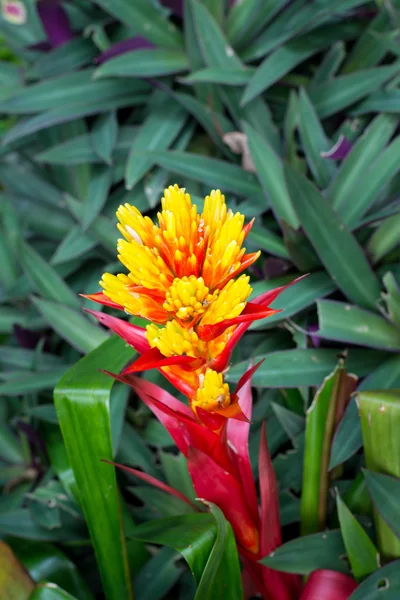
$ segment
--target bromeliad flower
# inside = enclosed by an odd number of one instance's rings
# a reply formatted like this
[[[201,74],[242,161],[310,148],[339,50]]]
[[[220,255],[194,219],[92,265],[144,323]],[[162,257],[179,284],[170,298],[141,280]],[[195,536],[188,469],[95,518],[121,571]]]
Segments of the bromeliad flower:
[[[157,224],[128,203],[118,209],[119,229],[124,238],[118,241],[118,257],[128,272],[116,275],[106,273],[100,283],[104,291],[87,297],[93,300],[151,321],[145,330],[110,316],[91,311],[101,322],[122,337],[143,356],[125,370],[124,375],[157,367],[181,391],[188,396],[192,408],[200,419],[214,429],[221,427],[221,418],[245,418],[239,406],[237,392],[231,392],[223,378],[234,346],[252,322],[269,316],[279,311],[268,306],[285,287],[270,291],[251,302],[247,301],[252,289],[249,283],[249,276],[241,273],[258,258],[260,252],[246,254],[243,243],[253,223],[244,224],[244,216],[227,209],[224,197],[218,189],[205,198],[203,213],[199,213],[186,191],[175,185],[165,189]]]

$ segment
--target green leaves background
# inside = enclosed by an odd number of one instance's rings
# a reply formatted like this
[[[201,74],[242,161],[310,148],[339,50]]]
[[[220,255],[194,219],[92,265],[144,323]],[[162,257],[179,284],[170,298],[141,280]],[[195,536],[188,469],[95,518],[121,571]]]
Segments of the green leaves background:
[[[283,293],[273,307],[285,310],[251,328],[234,356],[227,380],[237,382],[252,358],[267,358],[253,379],[255,404],[249,450],[255,468],[262,420],[266,418],[268,441],[280,487],[281,515],[288,544],[267,560],[270,567],[307,574],[318,568],[349,571],[360,581],[373,570],[374,537],[369,493],[387,527],[397,536],[395,503],[399,473],[369,465],[364,479],[363,441],[356,403],[352,400],[327,437],[316,436],[324,453],[328,496],[323,554],[319,532],[297,539],[302,488],[305,481],[311,506],[318,500],[320,464],[305,415],[314,398],[329,396],[324,386],[343,357],[346,373],[358,376],[358,391],[400,388],[399,146],[400,66],[397,38],[400,20],[400,2],[392,2],[245,0],[238,2],[184,0],[183,18],[161,2],[123,0],[63,3],[75,38],[43,53],[34,46],[47,39],[34,0],[26,0],[27,22],[19,27],[0,20],[0,185],[0,482],[5,492],[0,502],[0,534],[36,581],[51,581],[59,587],[38,586],[31,598],[90,598],[102,588],[108,598],[129,598],[132,590],[138,600],[175,597],[192,600],[198,585],[204,599],[218,593],[206,573],[224,573],[226,556],[217,548],[218,532],[228,540],[226,553],[233,552],[230,528],[213,507],[212,515],[188,515],[213,532],[217,561],[193,578],[173,549],[147,550],[139,539],[153,543],[158,519],[177,519],[183,510],[178,501],[152,489],[100,462],[100,458],[114,459],[143,470],[194,498],[183,457],[175,457],[172,440],[142,404],[117,383],[114,387],[97,369],[112,367],[110,361],[128,360],[130,352],[80,309],[92,304],[78,295],[96,291],[103,271],[117,272],[115,210],[125,201],[154,218],[165,186],[176,182],[187,189],[199,205],[211,188],[221,187],[231,208],[257,220],[246,244],[250,250],[261,248],[262,255],[251,272],[254,295],[283,284],[305,272],[310,275]],[[139,48],[99,62],[99,56],[114,45],[133,38]],[[376,572],[362,582],[364,598],[377,598]],[[83,483],[113,490],[104,502]],[[399,584],[398,568],[382,572],[394,590]],[[357,562],[357,544],[362,544],[369,563],[363,571]],[[239,598],[237,563],[228,597]],[[344,156],[330,152],[335,145],[342,150],[345,137],[351,150]],[[303,476],[304,465],[317,465],[317,474]],[[143,584],[157,574],[160,582],[150,590]],[[239,136],[239,146],[229,145],[229,132]],[[145,376],[165,386],[157,373]],[[333,496],[337,487],[338,516]]]

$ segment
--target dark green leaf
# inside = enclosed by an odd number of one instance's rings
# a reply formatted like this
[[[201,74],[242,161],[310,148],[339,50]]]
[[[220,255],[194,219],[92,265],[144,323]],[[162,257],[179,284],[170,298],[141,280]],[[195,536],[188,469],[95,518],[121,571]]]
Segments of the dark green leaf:
[[[260,562],[264,565],[279,571],[308,575],[313,571],[317,569],[329,569],[340,572],[347,573],[348,569],[347,565],[342,558],[346,551],[343,542],[340,530],[333,530],[301,537],[286,543],[279,547],[269,555],[263,558]]]
[[[150,77],[163,76],[188,70],[188,61],[186,56],[183,52],[174,50],[142,49],[120,55],[107,61],[95,71],[94,79],[99,79],[105,77],[121,77],[125,78],[132,77],[136,78],[143,77]]]
[[[375,308],[377,300],[380,294],[380,286],[355,238],[346,228],[332,208],[312,184],[302,175],[296,172],[288,166],[286,170],[286,178],[294,208],[307,235],[332,278],[347,296],[356,303],[369,308]]]

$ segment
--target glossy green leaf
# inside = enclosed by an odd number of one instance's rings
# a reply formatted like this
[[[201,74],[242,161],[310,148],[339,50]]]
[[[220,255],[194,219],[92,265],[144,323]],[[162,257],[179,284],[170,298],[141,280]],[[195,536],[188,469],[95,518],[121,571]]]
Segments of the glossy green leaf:
[[[202,83],[214,83],[222,85],[227,85],[234,86],[243,85],[247,83],[252,74],[252,69],[225,69],[222,67],[208,67],[195,72],[180,79],[181,83],[187,84]]]
[[[375,263],[379,261],[394,248],[398,245],[398,235],[400,223],[400,213],[399,213],[384,220],[380,226],[375,231],[369,240],[367,246],[367,251],[372,262]]]
[[[315,85],[329,80],[335,76],[341,64],[346,56],[346,47],[343,41],[339,41],[332,45],[332,46],[322,59],[314,74],[310,85],[310,89]]]
[[[253,357],[255,363],[263,358],[267,359],[252,376],[252,384],[256,387],[278,387],[288,388],[306,386],[319,386],[322,379],[331,373],[337,363],[338,349],[295,349],[274,352]],[[385,357],[385,353],[369,350],[359,350],[355,349],[349,351],[346,361],[346,370],[360,377],[369,373],[371,369],[376,368]],[[244,361],[231,367],[225,378],[230,382],[237,382],[248,367],[248,361]]]
[[[79,302],[77,297],[68,286],[65,282],[49,264],[33,247],[26,243],[22,243],[20,250],[20,260],[25,275],[34,287],[34,290],[39,293],[45,298],[52,301],[59,302],[74,308],[79,308]]]
[[[361,426],[357,406],[354,397],[350,402],[342,419],[335,433],[333,441],[329,469],[331,470],[336,466],[346,461],[358,451],[362,445],[362,441]],[[358,387],[360,391],[364,390],[400,388],[400,357],[396,355],[386,360],[377,368],[371,371]]]
[[[325,1],[320,2],[318,6],[311,5],[305,0],[298,0],[287,6],[285,10],[281,10],[279,15],[266,27],[262,31],[255,41],[247,46],[243,53],[245,60],[252,60],[263,57],[279,46],[301,34],[315,30],[318,26],[326,23],[340,16],[345,12],[363,4],[363,0],[338,0],[334,5]],[[334,23],[333,27],[337,30],[348,24],[340,23]],[[267,10],[269,3],[265,3]]]
[[[133,583],[135,596],[138,600],[160,600],[174,587],[181,573],[181,570],[176,563],[178,558],[176,552],[169,548],[163,548],[156,554],[144,565],[135,578]]]
[[[247,246],[251,246],[255,249],[260,249],[265,251],[270,254],[284,258],[289,258],[289,255],[281,238],[277,235],[268,229],[260,226],[253,226],[246,239]]]
[[[148,90],[148,84],[141,82],[93,81],[94,70],[90,68],[61,76],[47,81],[43,81],[24,88],[8,103],[0,103],[0,108],[5,112],[9,112],[13,114],[26,114],[60,108],[64,108],[88,104],[100,99],[103,101],[115,99],[128,92],[132,95]]]
[[[261,4],[256,0],[248,0],[244,2],[235,3],[231,5],[226,24],[227,32],[230,41],[234,46],[238,45],[242,46],[271,20],[276,14],[285,4],[285,0],[267,0]]]
[[[209,504],[212,514],[185,515],[149,522],[136,528],[134,537],[144,541],[166,545],[174,548],[180,552],[188,563],[197,584],[196,599],[210,600],[225,597],[234,600],[239,600],[242,596],[240,572],[236,546],[231,528],[220,510],[214,505]]]
[[[356,221],[358,216],[362,216],[365,196],[367,201],[365,211],[368,207],[368,189],[373,181],[372,188],[376,185],[374,178],[365,182],[365,173],[382,151],[396,129],[397,119],[392,115],[379,115],[365,130],[342,165],[328,192],[328,197],[334,208],[340,212],[341,217],[346,224],[353,225]],[[379,182],[380,174],[376,173]],[[375,193],[380,190],[379,186]],[[357,198],[360,192],[360,199]]]
[[[356,102],[378,89],[398,74],[399,69],[399,65],[395,63],[391,65],[362,70],[355,73],[340,76],[332,80],[314,87],[310,91],[310,99],[320,117],[325,118],[345,109]]]
[[[362,115],[369,114],[372,112],[385,112],[398,114],[400,110],[399,102],[400,98],[400,90],[393,88],[379,91],[372,94],[363,101],[359,103],[352,113],[354,115]]]
[[[188,61],[186,56],[183,52],[175,50],[147,49],[143,49],[122,54],[107,61],[96,70],[94,76],[96,80],[105,77],[121,77],[125,78],[132,77],[150,77],[163,76],[188,70]]]
[[[400,330],[386,319],[376,314],[345,303],[328,300],[318,300],[317,305],[319,324],[319,329],[317,333],[321,338],[337,341],[347,342],[353,344],[391,351],[400,350]]]
[[[119,600],[132,598],[132,594],[123,533],[120,504],[114,468],[100,461],[104,459],[113,460],[110,421],[109,397],[113,379],[98,371],[103,368],[118,372],[126,363],[132,355],[132,350],[120,338],[112,337],[77,363],[61,380],[55,390],[55,403],[66,448],[78,487],[80,501],[88,526],[107,598]]]
[[[314,177],[317,183],[323,188],[327,187],[335,171],[335,164],[323,157],[322,153],[329,151],[332,145],[325,133],[315,110],[305,90],[301,89],[299,99],[299,131],[304,148],[307,162]]]
[[[301,537],[290,541],[279,547],[269,555],[263,558],[260,562],[264,565],[279,571],[308,575],[313,571],[317,569],[329,569],[340,572],[347,573],[348,569],[346,562],[342,559],[346,551],[343,542],[340,530],[333,530]]]
[[[349,397],[356,385],[358,379],[353,375],[349,375],[344,368],[342,361],[335,369],[323,382],[316,394],[312,403],[307,411],[306,418],[305,449],[304,453],[303,482],[301,501],[301,527],[303,535],[316,532],[324,529],[326,520],[329,482],[329,474],[328,467],[337,410],[349,401]]]
[[[93,126],[91,132],[91,141],[95,152],[106,164],[111,165],[112,163],[112,155],[117,141],[118,133],[118,123],[116,115],[114,111],[111,111],[98,117]]]
[[[267,57],[259,66],[247,86],[242,99],[242,103],[245,104],[260,94],[282,78],[286,74],[298,65],[337,40],[338,32],[330,27],[317,29],[312,35],[307,34],[301,37],[295,39],[280,47],[270,54]],[[343,40],[346,38],[346,30],[342,28],[340,34]],[[354,37],[355,33],[353,28],[349,28],[350,37]]]
[[[68,73],[79,69],[84,66],[91,64],[91,63],[98,53],[97,49],[90,40],[78,37],[68,41],[64,44],[47,52],[39,57],[28,72],[30,77],[36,77],[40,79],[55,77],[62,73]]]
[[[377,510],[388,526],[392,529],[400,540],[400,526],[399,521],[400,511],[397,500],[400,489],[400,479],[365,469],[364,474],[369,494]]]
[[[81,225],[77,225],[71,228],[69,232],[61,241],[57,247],[51,259],[51,265],[59,265],[70,261],[71,260],[84,256],[97,245],[97,241],[82,231]]]
[[[184,125],[187,117],[187,113],[179,103],[169,100],[166,94],[158,96],[159,104],[153,108],[149,115],[140,128],[133,142],[127,162],[126,167],[125,178],[126,188],[130,190],[150,169],[153,165],[153,161],[147,152],[154,150],[162,151],[167,149],[179,133]]]
[[[60,302],[55,302],[32,296],[31,300],[46,321],[62,338],[66,340],[77,349],[82,352],[88,352],[94,349],[108,338],[108,334],[98,326],[94,324],[80,312]]]
[[[6,381],[2,381],[0,384],[0,394],[7,396],[16,396],[28,393],[33,393],[39,391],[52,389],[63,375],[68,367],[66,365],[63,367],[59,367],[40,372],[20,371],[11,372],[7,377]]]
[[[278,219],[283,221],[295,229],[299,227],[299,222],[293,207],[285,182],[282,162],[268,143],[251,127],[245,124],[244,129],[246,134],[250,152],[256,169],[257,175],[261,184]]]
[[[334,292],[336,288],[335,284],[329,276],[324,272],[320,271],[311,274],[285,290],[279,296],[271,305],[274,309],[280,309],[283,311],[263,320],[254,322],[251,327],[252,330],[268,328],[288,318],[311,306],[320,298]],[[250,299],[254,298],[271,288],[275,285],[271,279],[271,284],[264,282],[255,282]]]
[[[376,302],[380,294],[380,286],[366,259],[357,241],[347,229],[330,205],[310,182],[302,175],[296,172],[288,166],[286,170],[286,179],[294,208],[304,229],[325,267],[339,287],[348,297],[356,303],[369,308],[375,308]],[[351,261],[347,258],[351,255]]]
[[[212,188],[216,187],[226,192],[230,191],[242,196],[263,196],[262,190],[253,174],[246,171],[236,165],[220,160],[197,154],[176,151],[162,152],[149,152],[149,157],[160,166],[174,173],[199,181]],[[267,208],[267,202],[265,199],[265,208]]]
[[[60,549],[53,545],[41,542],[41,543],[18,540],[13,540],[12,545],[14,551],[19,559],[27,570],[32,578],[37,582],[50,581],[81,600],[93,600],[93,596],[74,562],[67,557]]]
[[[97,4],[101,6],[106,11],[130,27],[147,39],[158,45],[168,48],[178,48],[182,46],[181,35],[174,24],[165,18],[155,5],[147,3],[147,0],[138,0],[133,4],[127,0],[113,0],[112,5],[106,0],[97,0]]]
[[[369,470],[400,478],[400,441],[398,436],[393,434],[397,429],[400,413],[400,390],[378,390],[376,391],[363,391],[358,393],[356,398],[359,409],[366,465]],[[374,518],[377,532],[378,548],[385,559],[400,558],[400,540],[388,526],[386,522],[381,516],[382,505],[375,505]],[[392,490],[384,504],[391,503]],[[368,488],[368,474],[366,478]]]
[[[100,214],[107,200],[112,183],[112,172],[108,165],[92,166],[90,182],[87,191],[86,197],[84,200],[83,207],[82,226],[84,230],[88,229],[90,226]]]
[[[74,121],[81,118],[103,113],[108,111],[135,105],[145,104],[148,98],[147,94],[143,93],[134,94],[130,92],[124,81],[124,91],[117,94],[112,98],[107,98],[89,102],[87,99],[80,104],[50,109],[20,122],[7,132],[3,139],[4,144],[9,144],[30,135],[47,129],[53,126]]]
[[[336,500],[341,532],[349,561],[351,566],[352,572],[357,581],[361,581],[380,567],[379,553],[370,538],[346,505],[343,501],[338,492]]]
[[[394,561],[384,566],[371,575],[363,582],[359,586],[351,595],[349,600],[379,600],[383,599],[388,600],[395,600],[400,594],[400,561]]]
[[[53,583],[44,583],[38,585],[33,592],[29,599],[30,600],[78,600],[77,596],[73,596],[61,588],[57,585]]]

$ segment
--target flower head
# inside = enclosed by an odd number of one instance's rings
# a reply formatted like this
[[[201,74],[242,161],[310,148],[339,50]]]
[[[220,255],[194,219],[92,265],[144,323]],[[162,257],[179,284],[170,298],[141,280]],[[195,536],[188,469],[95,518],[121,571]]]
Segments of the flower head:
[[[247,254],[243,244],[252,224],[244,225],[244,215],[227,210],[225,198],[218,189],[205,198],[203,213],[199,212],[184,189],[174,185],[165,190],[156,222],[141,214],[137,208],[128,204],[120,207],[117,212],[119,230],[124,238],[118,241],[118,257],[128,272],[116,275],[105,273],[100,283],[104,291],[89,298],[148,320],[150,324],[140,333],[129,328],[129,324],[110,325],[142,354],[141,358],[126,369],[128,373],[156,367],[180,390],[188,396],[193,410],[199,415],[205,411],[228,417],[242,418],[236,393],[231,393],[224,377],[233,347],[252,321],[274,314],[276,310],[269,308],[266,304],[274,299],[283,288],[269,292],[258,301],[246,302],[252,290],[247,275],[240,273],[258,258],[260,252]]]

